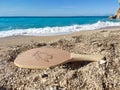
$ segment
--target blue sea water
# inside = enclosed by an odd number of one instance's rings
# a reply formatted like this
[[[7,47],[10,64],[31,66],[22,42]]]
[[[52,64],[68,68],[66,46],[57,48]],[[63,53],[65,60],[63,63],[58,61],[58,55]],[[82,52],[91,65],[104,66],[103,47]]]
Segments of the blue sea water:
[[[34,36],[50,35],[68,33],[74,32],[82,30],[93,30],[107,27],[114,26],[120,26],[120,20],[112,20],[108,19],[108,16],[81,16],[79,17],[0,17],[0,37],[3,37],[17,35],[36,35]]]

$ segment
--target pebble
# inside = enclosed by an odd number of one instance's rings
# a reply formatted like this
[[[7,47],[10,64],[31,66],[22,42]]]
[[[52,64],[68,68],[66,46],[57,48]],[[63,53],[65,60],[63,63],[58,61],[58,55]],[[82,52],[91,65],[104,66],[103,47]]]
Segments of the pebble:
[[[107,62],[105,60],[101,60],[100,59],[99,64],[105,64]]]
[[[62,80],[64,81],[60,81],[60,86],[64,87],[67,83],[67,80]]]
[[[44,78],[42,78],[41,81],[43,83],[45,83],[47,80]]]
[[[33,79],[33,82],[37,82],[39,80],[39,76],[35,76]]]
[[[48,77],[48,74],[45,74],[41,75],[42,78],[44,78]]]

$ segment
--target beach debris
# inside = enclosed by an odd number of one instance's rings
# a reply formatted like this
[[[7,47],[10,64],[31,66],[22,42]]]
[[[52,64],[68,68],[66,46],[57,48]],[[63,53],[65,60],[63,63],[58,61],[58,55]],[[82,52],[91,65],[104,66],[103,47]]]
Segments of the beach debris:
[[[89,61],[93,62],[101,60],[104,57],[101,55],[89,55],[70,53],[67,51],[60,49],[55,48],[51,48],[41,47],[43,48],[39,48],[31,49],[18,55],[16,59],[14,60],[14,64],[19,67],[24,68],[39,69],[47,68],[49,67],[53,67],[58,65],[63,64],[67,62],[83,61]]]

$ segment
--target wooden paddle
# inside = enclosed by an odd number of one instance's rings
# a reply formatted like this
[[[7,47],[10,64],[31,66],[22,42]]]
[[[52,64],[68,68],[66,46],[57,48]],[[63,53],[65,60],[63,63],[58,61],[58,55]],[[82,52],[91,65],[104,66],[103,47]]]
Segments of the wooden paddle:
[[[68,63],[66,62],[81,61],[95,61],[102,60],[103,58],[103,56],[99,55],[85,55],[70,53],[66,51],[59,49],[52,48],[48,48],[42,47],[43,48],[38,48],[29,50],[18,55],[14,62],[15,65],[22,68],[40,69],[51,67],[61,64]]]

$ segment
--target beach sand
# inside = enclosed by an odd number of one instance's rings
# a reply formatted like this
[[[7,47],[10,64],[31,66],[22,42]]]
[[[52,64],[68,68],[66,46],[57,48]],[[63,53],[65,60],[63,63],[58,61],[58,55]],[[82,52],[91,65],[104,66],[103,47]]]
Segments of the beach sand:
[[[0,38],[0,90],[120,90],[120,28],[118,27],[116,28],[106,28],[99,30],[82,31],[70,34],[54,36],[39,36],[41,37],[35,36],[17,36],[2,38]],[[104,61],[92,62],[74,62],[61,65],[54,67],[41,70],[24,69],[16,67],[13,62],[17,55],[22,52],[33,48],[37,48],[38,47],[46,47],[61,48],[67,51],[82,54],[100,54],[104,56],[105,60]]]

